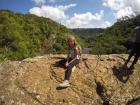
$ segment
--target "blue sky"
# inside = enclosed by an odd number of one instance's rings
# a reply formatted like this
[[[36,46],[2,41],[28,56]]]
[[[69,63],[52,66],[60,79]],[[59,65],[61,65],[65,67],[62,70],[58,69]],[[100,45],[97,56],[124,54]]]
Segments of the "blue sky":
[[[136,13],[140,11],[140,0],[115,0],[70,0],[0,0],[0,9],[7,9],[15,12],[27,14],[26,13],[36,14],[35,15],[53,19],[53,20],[58,22],[70,28],[98,28],[100,27],[105,28],[110,26],[118,19],[124,16],[127,16],[136,15]]]

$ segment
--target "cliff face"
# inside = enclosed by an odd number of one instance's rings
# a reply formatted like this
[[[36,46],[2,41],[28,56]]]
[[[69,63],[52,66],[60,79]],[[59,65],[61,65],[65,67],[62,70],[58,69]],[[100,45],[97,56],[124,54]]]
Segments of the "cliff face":
[[[135,66],[135,70],[131,71],[126,67],[122,67],[123,64],[128,55],[104,55],[100,56],[90,55],[83,55],[81,63],[78,65],[73,73],[70,81],[71,85],[69,88],[61,89],[57,87],[59,83],[63,81],[64,73],[65,69],[62,67],[61,62],[66,56],[64,55],[44,55],[46,56],[41,56],[33,58],[29,58],[22,61],[7,61],[0,64],[0,105],[110,105],[140,105],[140,60]]]

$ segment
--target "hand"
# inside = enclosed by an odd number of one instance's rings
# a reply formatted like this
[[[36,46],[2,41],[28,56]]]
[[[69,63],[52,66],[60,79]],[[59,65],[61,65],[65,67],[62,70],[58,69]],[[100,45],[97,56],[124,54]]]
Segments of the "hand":
[[[69,63],[67,61],[65,64],[65,67],[68,67]]]

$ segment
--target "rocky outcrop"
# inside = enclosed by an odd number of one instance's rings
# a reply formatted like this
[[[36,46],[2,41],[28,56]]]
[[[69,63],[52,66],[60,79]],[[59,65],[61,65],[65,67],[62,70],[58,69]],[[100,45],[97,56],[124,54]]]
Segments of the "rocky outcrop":
[[[132,71],[127,68],[129,67],[123,67],[123,64],[128,55],[103,55],[99,56],[95,55],[83,55],[81,62],[76,68],[72,75],[70,82],[71,82],[71,87],[63,89],[57,87],[59,83],[63,80],[65,68],[62,67],[61,62],[66,56],[64,55],[44,55],[46,56],[41,56],[33,58],[29,58],[22,61],[8,61],[0,63],[0,105],[140,105],[140,61],[135,65],[135,69]]]

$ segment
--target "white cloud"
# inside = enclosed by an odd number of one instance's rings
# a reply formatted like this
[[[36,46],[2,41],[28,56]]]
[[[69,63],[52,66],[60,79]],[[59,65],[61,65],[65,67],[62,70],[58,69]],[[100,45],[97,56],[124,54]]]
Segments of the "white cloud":
[[[113,10],[116,17],[116,18],[120,18],[126,16],[134,15],[139,12],[140,14],[140,0],[103,0],[103,5],[107,7],[108,7]]]
[[[77,6],[77,4],[70,4],[68,5],[64,5],[66,6],[60,5],[62,6],[56,6],[56,8],[58,8],[62,10],[68,10],[70,8]]]
[[[92,14],[91,12],[87,12],[82,14],[79,14],[75,13],[74,16],[65,21],[65,25],[69,27],[69,28],[73,28],[76,27],[74,28],[86,27],[91,24],[92,21],[97,20],[95,21],[100,21],[104,14],[103,10],[102,12],[101,10],[100,13]]]
[[[48,18],[50,18],[56,21],[63,20],[67,18],[69,16],[66,16],[65,12],[66,10],[75,6],[77,5],[75,4],[68,4],[70,5],[61,6],[63,5],[57,6],[49,6],[43,5],[40,7],[34,7],[29,10],[30,13],[33,14],[37,15],[38,16],[42,16]]]
[[[31,0],[34,1],[36,5],[41,5],[46,3],[46,0]]]
[[[132,9],[131,7],[125,7],[125,8],[118,11],[117,12],[115,15],[117,18],[122,18],[120,17],[128,16],[135,15],[135,14]]]
[[[104,28],[109,27],[113,24],[108,21],[104,21],[104,23],[103,21],[99,27]]]
[[[54,3],[63,1],[65,0],[48,0],[50,4],[51,3]]]
[[[103,4],[104,6],[109,7],[113,10],[117,10],[115,11],[119,10],[124,7],[124,3],[123,0],[102,0],[104,1]]]
[[[104,15],[104,11],[102,10],[98,13],[94,13],[94,14],[90,12],[83,13],[79,14],[81,13],[74,13],[74,15],[72,16],[66,15],[66,11],[71,8],[76,6],[76,4],[68,4],[70,5],[66,5],[52,6],[43,5],[40,7],[34,7],[29,10],[30,13],[33,14],[37,15],[38,16],[42,16],[48,18],[50,18],[70,28],[90,27],[94,26],[91,24],[96,21],[102,21],[102,19]]]
[[[61,19],[65,19],[67,17],[64,12],[65,11],[61,9],[56,7],[50,6],[46,6],[44,5],[40,7],[34,7],[28,11],[32,14],[34,14],[38,16],[42,16],[48,18],[50,18],[56,21],[59,21]]]
[[[64,1],[64,0],[33,0],[31,1],[35,2],[36,5],[42,5],[46,3],[46,1],[48,1],[50,3],[54,3]]]

